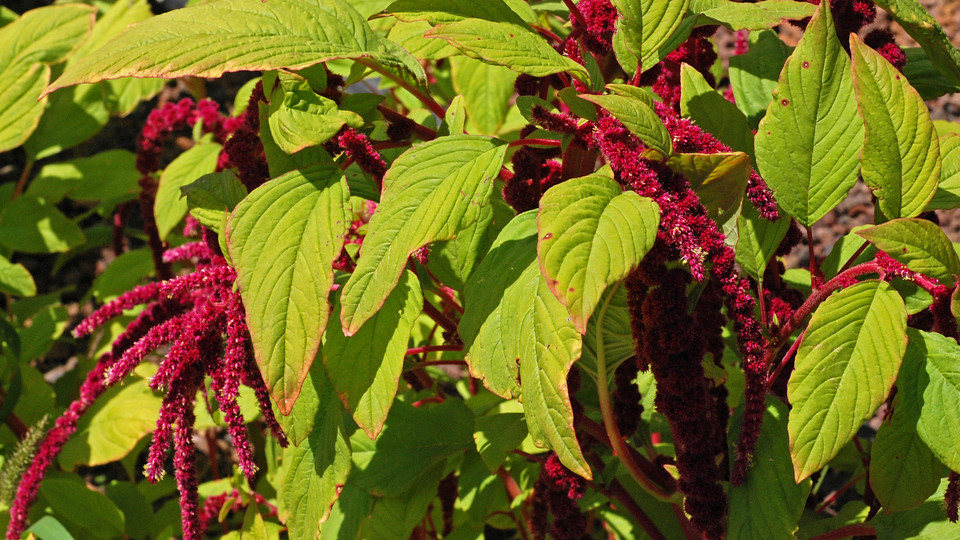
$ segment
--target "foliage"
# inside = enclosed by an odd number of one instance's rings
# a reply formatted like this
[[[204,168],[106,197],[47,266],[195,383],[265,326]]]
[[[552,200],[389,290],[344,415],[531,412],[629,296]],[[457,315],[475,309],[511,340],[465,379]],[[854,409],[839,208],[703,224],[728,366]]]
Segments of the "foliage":
[[[734,2],[727,0],[269,0],[212,0],[154,16],[145,0],[40,7],[21,15],[0,7],[0,151],[18,175],[0,186],[0,352],[0,501],[9,538],[201,538],[207,536],[290,538],[806,538],[956,536],[960,485],[959,254],[933,212],[960,208],[960,129],[931,119],[924,101],[960,88],[960,53],[916,0],[876,2],[921,46],[904,50],[886,29],[865,31],[878,15],[872,0]],[[873,221],[829,246],[813,246],[814,232],[861,180],[874,194]],[[720,26],[737,36],[729,68],[719,61],[714,37]],[[110,134],[130,114],[142,124],[135,143]],[[229,104],[202,97],[213,88],[229,88]],[[796,44],[774,30],[791,25],[804,30]]]

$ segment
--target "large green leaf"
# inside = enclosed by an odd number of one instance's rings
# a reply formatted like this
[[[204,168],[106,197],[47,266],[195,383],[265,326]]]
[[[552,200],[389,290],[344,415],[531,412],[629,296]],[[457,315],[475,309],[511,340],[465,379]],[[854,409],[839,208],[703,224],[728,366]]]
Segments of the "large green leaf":
[[[3,208],[0,217],[0,243],[14,250],[29,253],[41,253],[64,252],[83,243],[85,238],[80,228],[57,209],[43,199],[32,195],[22,195],[9,203]]]
[[[950,240],[939,226],[927,220],[916,218],[901,218],[857,231],[857,234],[912,270],[940,280],[945,284],[952,285],[960,271],[960,260]]]
[[[469,117],[468,129],[472,133],[493,135],[497,133],[505,119],[514,90],[515,72],[503,67],[486,63],[462,55],[451,58],[452,83],[455,91],[463,96]]]
[[[693,188],[697,193],[709,216],[720,224],[724,224],[739,211],[751,171],[750,158],[743,152],[724,152],[712,154],[676,154],[667,161],[667,165],[676,172],[687,178]]]
[[[670,39],[678,29],[689,5],[690,0],[613,0],[613,4],[620,13],[616,28],[633,55],[639,58],[639,62],[643,69],[649,69],[660,50]],[[636,70],[635,64],[631,69]]]
[[[947,469],[939,462],[920,437],[917,431],[923,404],[921,393],[920,379],[927,379],[923,367],[926,361],[921,354],[924,341],[931,335],[909,328],[908,333],[908,345],[897,382],[897,391],[893,405],[893,415],[879,427],[871,452],[869,482],[886,513],[910,509],[921,504],[936,491],[940,479],[947,474]]]
[[[581,333],[585,333],[588,321],[606,288],[626,277],[640,262],[656,240],[660,217],[659,208],[652,200],[624,190],[616,181],[604,174],[593,174],[580,178],[569,180],[551,188],[541,198],[538,219],[538,257],[541,269],[550,290],[565,306],[574,324]]]
[[[602,338],[603,350],[606,371],[611,378],[619,364],[637,354],[632,331],[630,315],[627,304],[626,287],[618,286],[608,289],[601,300],[600,307],[596,317],[591,318],[583,338],[582,353],[577,367],[596,376],[599,343]]]
[[[35,283],[31,274],[22,264],[12,262],[5,257],[0,256],[0,292],[21,296],[33,296],[37,292]]]
[[[905,381],[903,390],[916,397],[920,404],[919,421],[915,424],[919,436],[938,459],[951,470],[960,469],[960,419],[954,413],[960,406],[960,373],[956,360],[960,354],[960,347],[953,339],[934,333],[911,331],[907,357],[903,363],[914,375]]]
[[[467,285],[465,292],[465,312],[460,324],[471,373],[479,378],[494,392],[509,397],[519,394],[523,404],[529,431],[536,445],[554,450],[564,465],[581,476],[590,477],[590,469],[583,456],[573,430],[573,415],[566,383],[567,374],[574,361],[580,356],[581,339],[565,308],[550,291],[541,273],[536,257],[536,212],[531,211],[520,215],[505,227]]]
[[[751,204],[743,205],[741,214],[737,219],[737,227],[736,262],[748,273],[757,280],[761,279],[767,266],[789,229],[791,221],[787,217],[772,222],[760,216],[755,207]]]
[[[710,85],[696,68],[684,63],[681,67],[680,77],[681,85],[681,114],[692,119],[697,125],[714,136],[735,151],[744,152],[753,157],[754,152],[753,134],[745,116],[735,105],[726,99]]]
[[[346,209],[349,195],[342,172],[335,166],[321,165],[315,167],[294,171],[267,182],[252,192],[237,206],[228,220],[226,234],[230,254],[236,267],[241,296],[246,307],[247,319],[258,365],[271,394],[284,414],[289,414],[320,345],[320,340],[327,323],[330,309],[328,295],[333,282],[332,262],[340,253],[350,217]]]
[[[544,38],[523,26],[506,22],[494,22],[471,18],[440,25],[427,32],[428,37],[444,39],[468,56],[491,64],[503,66],[518,72],[540,77],[557,73],[568,72],[584,82],[588,78],[586,68],[575,61],[558,53]]]
[[[695,0],[696,9],[700,11],[701,17],[708,19],[700,24],[720,23],[735,31],[744,29],[753,30],[769,29],[783,23],[786,20],[794,20],[806,18],[813,14],[815,7],[809,3],[781,0],[767,0],[754,3],[738,2],[727,0]]]
[[[368,226],[368,230],[356,268],[343,290],[341,319],[346,335],[353,335],[381,306],[399,279],[411,252],[434,241],[451,239],[461,230],[477,221],[480,216],[480,208],[488,203],[505,154],[506,146],[488,137],[462,135],[439,138],[413,147],[397,158],[384,177],[381,201]]]
[[[960,134],[951,133],[939,137],[939,148],[941,156],[941,173],[940,182],[933,197],[924,210],[947,209],[960,208]]]
[[[60,62],[70,54],[89,33],[93,25],[96,10],[91,6],[75,5],[53,6],[31,10],[15,21],[0,29],[0,76],[5,83],[0,91],[0,152],[15,147],[25,142],[40,122],[47,99],[38,99],[49,79],[50,69],[46,64]]]
[[[423,297],[416,275],[406,270],[397,286],[386,299],[382,309],[370,319],[352,337],[346,337],[340,328],[329,328],[322,349],[322,356],[334,390],[359,426],[373,439],[379,435],[396,394],[403,365],[403,360],[412,328],[423,307]],[[339,308],[336,304],[333,317],[337,317]]]
[[[631,133],[639,138],[644,144],[666,156],[670,156],[673,152],[670,134],[654,110],[652,99],[648,101],[643,99],[638,95],[602,95],[582,94],[580,97],[604,108],[625,126]]]
[[[225,228],[226,217],[247,194],[246,189],[233,171],[222,171],[204,175],[181,188],[182,195],[186,200],[192,216],[205,226],[222,235]]]
[[[181,188],[192,183],[202,176],[213,173],[216,169],[219,156],[222,148],[220,144],[214,143],[201,143],[192,147],[175,158],[162,172],[157,190],[154,213],[160,238],[165,239],[187,214],[188,210],[187,200],[182,197]]]
[[[214,3],[197,5],[169,12],[134,25],[104,46],[67,67],[62,76],[48,88],[47,92],[73,85],[130,76],[175,78],[187,75],[214,78],[228,72],[248,70],[259,71],[284,68],[297,69],[334,59],[367,59],[392,67],[411,68],[402,56],[402,49],[392,48],[372,30],[362,15],[348,3],[335,0],[276,0],[254,3],[243,0],[221,0]],[[412,75],[424,80],[422,69]]]
[[[491,199],[491,204],[482,208],[480,218],[476,223],[461,230],[454,239],[435,243],[431,245],[427,268],[444,284],[458,291],[462,291],[467,280],[489,250],[491,245],[505,225],[514,218],[516,212],[495,192]]]
[[[354,128],[361,127],[364,123],[361,116],[351,111],[338,110],[337,103],[316,93],[305,79],[281,72],[278,79],[280,83],[273,91],[270,99],[269,118],[269,126],[273,139],[283,151],[292,154],[307,147],[322,144],[339,131],[345,124]]]
[[[940,482],[934,495],[918,507],[903,511],[890,513],[880,512],[868,523],[875,527],[878,540],[905,540],[909,539],[936,540],[955,537],[957,530],[957,524],[949,521],[944,511],[945,505],[944,496],[949,484],[948,480],[944,477]],[[855,522],[862,523],[862,517]],[[867,514],[867,508],[862,514]]]
[[[134,448],[141,439],[155,429],[162,399],[147,386],[146,380],[139,378],[131,382],[109,389],[79,421],[77,430],[64,447],[59,457],[60,465],[70,471],[77,465],[92,466],[101,465],[122,459]]]
[[[443,24],[472,18],[485,20],[493,22],[506,22],[526,27],[525,21],[502,0],[488,0],[481,2],[473,0],[397,0],[389,5],[383,12],[397,18],[402,21],[426,21],[431,25]]]
[[[863,178],[878,200],[878,206],[887,218],[912,217],[921,213],[934,194],[940,181],[941,160],[937,135],[924,102],[903,76],[879,54],[855,36],[850,39],[854,87],[860,112],[866,129],[861,157]]]
[[[925,7],[915,0],[879,0],[875,2],[882,7],[918,42],[927,53],[937,70],[945,77],[955,85],[960,85],[960,54],[936,19],[932,17]]]
[[[474,419],[471,412],[461,400],[449,399],[440,404],[417,408],[400,401],[396,402],[382,432],[376,441],[371,441],[366,434],[358,431],[352,435],[354,469],[349,479],[349,484],[365,489],[378,496],[392,497],[404,494],[435,466],[444,462],[449,458],[474,447],[473,434]]]
[[[28,187],[27,193],[41,197],[50,203],[56,203],[65,197],[83,201],[121,201],[135,198],[140,189],[138,183],[140,175],[136,168],[136,155],[130,151],[118,149],[112,149],[89,156],[50,164],[43,166]]]
[[[278,514],[287,526],[292,538],[315,538],[319,536],[320,526],[329,516],[331,507],[338,497],[351,469],[351,450],[344,420],[343,411],[321,365],[317,372],[317,379],[319,402],[314,411],[313,427],[308,438],[297,446],[292,445],[284,450],[281,469],[278,475],[277,484],[279,508]]]
[[[895,379],[906,348],[906,311],[901,297],[889,284],[878,281],[864,281],[836,293],[820,305],[812,317],[796,356],[795,369],[788,384],[788,397],[792,405],[788,425],[791,452],[796,480],[803,480],[827,464],[853,436],[865,420],[869,418],[888,395]]]
[[[536,209],[519,215],[507,224],[496,238],[489,251],[466,284],[464,292],[464,313],[460,321],[459,330],[467,352],[466,357],[472,376],[483,380],[486,387],[504,398],[518,397],[520,392],[518,367],[519,345],[515,331],[519,323],[520,312],[511,309],[503,300],[508,297],[516,297],[521,286],[519,279],[526,269],[536,264],[537,250]]]
[[[66,521],[80,527],[88,537],[99,538],[114,538],[123,536],[124,526],[124,516],[113,502],[100,492],[88,488],[79,477],[62,475],[50,476],[40,484],[40,493],[57,515],[64,517]]]
[[[787,427],[788,408],[782,402],[768,396],[766,400],[766,407],[752,465],[742,485],[730,487],[729,506],[728,538],[732,540],[779,538],[793,538],[810,488],[809,482],[793,482]],[[732,453],[742,424],[743,405],[736,410],[730,421],[732,428],[729,439]]]
[[[404,494],[386,497],[376,497],[368,517],[363,524],[358,538],[373,540],[394,540],[398,538],[409,538],[417,525],[423,522],[430,508],[431,504],[437,497],[438,486],[444,475],[445,463],[437,463],[421,475]]]
[[[770,104],[773,92],[776,88],[778,79],[786,60],[790,56],[791,50],[779,37],[776,32],[769,30],[750,33],[749,51],[741,55],[731,56],[730,61],[729,74],[736,105],[746,116],[751,127],[756,127]]]
[[[856,182],[859,171],[858,152],[863,144],[863,124],[857,113],[849,60],[837,38],[828,2],[823,2],[811,20],[803,37],[784,67],[772,102],[759,126],[755,141],[757,162],[760,172],[774,192],[780,206],[805,226],[810,226],[842,200]]]

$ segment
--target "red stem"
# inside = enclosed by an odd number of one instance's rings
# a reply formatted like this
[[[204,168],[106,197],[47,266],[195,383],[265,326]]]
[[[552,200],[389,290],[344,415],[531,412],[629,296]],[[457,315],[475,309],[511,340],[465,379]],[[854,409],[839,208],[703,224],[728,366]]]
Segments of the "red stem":
[[[411,348],[406,351],[405,356],[425,353],[429,352],[448,351],[463,351],[463,345],[430,345],[415,348]],[[429,365],[426,363],[419,363],[418,366]]]
[[[427,107],[427,108],[441,119],[445,117],[445,109],[441,106],[429,95],[422,92],[415,86],[402,78],[397,76],[370,59],[364,58],[356,58],[355,61],[391,80],[402,88],[406,90]]]
[[[573,19],[581,26],[585,28],[587,24],[584,17],[572,0],[563,0],[564,4],[567,6],[570,11],[572,19]]]
[[[864,472],[850,480],[845,484],[825,498],[823,502],[814,510],[818,513],[823,511],[839,498],[843,494],[866,476],[866,472]]]
[[[512,141],[508,143],[508,147],[512,147],[524,145],[534,145],[554,147],[560,147],[562,144],[561,140],[540,138],[525,138]]]
[[[406,372],[418,370],[424,367],[433,366],[451,365],[460,366],[465,366],[468,364],[462,360],[441,360],[435,361],[419,362],[409,368],[402,371]]]
[[[876,531],[872,526],[865,524],[850,524],[811,538],[810,540],[837,540],[859,536],[876,536]]]
[[[811,276],[812,289],[816,289],[817,276],[819,275],[819,270],[816,263],[816,259],[814,251],[814,240],[812,232],[812,226],[806,228],[807,236],[809,259],[809,269]]]
[[[410,121],[402,114],[383,105],[378,105],[378,109],[386,120],[393,122],[410,122],[413,131],[422,139],[428,141],[436,138],[438,133],[434,130],[416,122]]]
[[[784,368],[795,353],[799,346],[803,338],[805,331],[804,329],[797,338],[783,357],[780,363],[768,377],[766,384],[767,390],[769,390],[777,379]]]
[[[426,300],[424,300],[424,304],[423,311],[425,314],[436,322],[445,330],[452,335],[456,335],[458,331],[458,327],[456,323],[451,320]]]

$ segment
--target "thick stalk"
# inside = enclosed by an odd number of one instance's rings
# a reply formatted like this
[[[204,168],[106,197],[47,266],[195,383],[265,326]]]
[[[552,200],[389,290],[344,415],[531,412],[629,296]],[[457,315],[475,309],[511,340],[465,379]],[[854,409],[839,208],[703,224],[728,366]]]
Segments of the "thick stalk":
[[[410,93],[432,112],[442,120],[445,116],[445,109],[430,96],[422,92],[412,84],[402,78],[397,76],[370,59],[362,58],[357,58],[355,61],[391,80],[399,86]]]
[[[604,339],[603,332],[599,331],[597,335],[597,384],[598,398],[605,429],[614,454],[626,468],[639,485],[660,501],[672,503],[679,503],[683,498],[677,493],[667,493],[644,473],[634,460],[618,428],[612,407],[606,364]],[[620,285],[619,283],[608,295],[596,315],[598,328],[603,328],[603,320],[610,303]]]

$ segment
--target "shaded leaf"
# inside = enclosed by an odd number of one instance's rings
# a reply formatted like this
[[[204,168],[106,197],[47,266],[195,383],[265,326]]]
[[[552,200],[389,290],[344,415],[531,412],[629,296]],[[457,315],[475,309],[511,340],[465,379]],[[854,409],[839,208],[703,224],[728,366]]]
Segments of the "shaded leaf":
[[[169,164],[162,172],[157,190],[154,211],[158,232],[161,239],[165,240],[168,235],[183,219],[187,215],[188,207],[186,199],[182,197],[181,188],[193,182],[204,175],[212,173],[216,170],[219,155],[222,149],[221,145],[214,143],[199,143],[182,153]]]
[[[682,116],[691,118],[697,125],[714,136],[735,151],[744,152],[750,156],[754,155],[754,144],[752,132],[745,116],[736,106],[711,87],[700,72],[684,62],[680,70],[681,90],[680,108]]]
[[[57,209],[42,199],[32,195],[23,195],[6,204],[0,216],[0,243],[14,250],[29,253],[65,252],[84,243],[85,237],[80,228]]]

